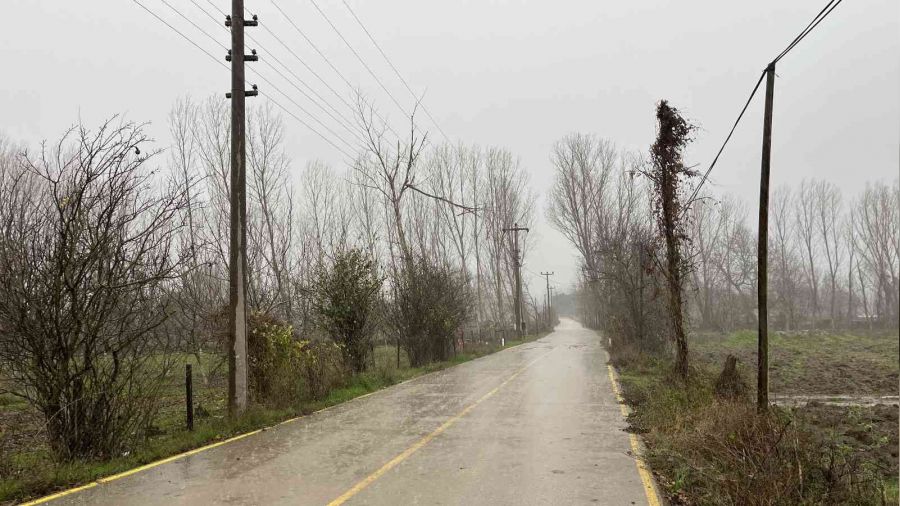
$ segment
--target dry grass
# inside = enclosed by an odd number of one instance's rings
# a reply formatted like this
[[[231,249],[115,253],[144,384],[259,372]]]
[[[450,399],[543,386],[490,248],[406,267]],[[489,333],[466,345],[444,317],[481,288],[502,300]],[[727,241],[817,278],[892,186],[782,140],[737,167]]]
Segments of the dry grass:
[[[634,431],[642,433],[648,447],[647,460],[674,504],[759,505],[786,504],[896,504],[896,457],[885,459],[881,449],[897,445],[897,424],[874,427],[860,419],[849,419],[828,429],[813,424],[814,414],[801,410],[775,409],[760,415],[746,397],[729,400],[718,399],[713,391],[717,371],[695,366],[687,382],[673,381],[670,361],[627,352],[613,361],[619,366],[626,401],[634,407],[630,422]],[[845,436],[852,431],[872,432],[865,441]]]

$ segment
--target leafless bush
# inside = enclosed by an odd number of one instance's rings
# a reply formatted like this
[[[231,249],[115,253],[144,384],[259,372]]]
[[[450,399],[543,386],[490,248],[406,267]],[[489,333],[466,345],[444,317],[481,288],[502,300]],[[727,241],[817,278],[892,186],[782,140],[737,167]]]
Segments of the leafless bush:
[[[155,392],[166,368],[168,344],[161,327],[169,315],[166,293],[183,266],[174,241],[187,205],[181,188],[160,186],[146,166],[149,155],[138,150],[147,140],[140,125],[112,119],[93,132],[80,125],[69,130],[54,146],[44,146],[38,155],[22,154],[0,180],[0,295],[0,363],[14,386],[13,393],[29,400],[43,415],[52,449],[62,459],[114,455],[143,433],[154,412]]]

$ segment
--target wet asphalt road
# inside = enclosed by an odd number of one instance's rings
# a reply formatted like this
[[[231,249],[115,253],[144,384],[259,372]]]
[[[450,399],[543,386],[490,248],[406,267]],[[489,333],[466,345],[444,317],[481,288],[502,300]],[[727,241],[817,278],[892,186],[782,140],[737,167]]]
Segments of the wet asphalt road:
[[[648,504],[630,449],[628,435],[621,430],[625,426],[607,374],[605,353],[597,335],[565,319],[555,332],[543,339],[431,374],[236,441],[57,499],[52,504],[154,505],[263,504],[327,504],[339,498],[350,504],[404,505],[409,504]]]

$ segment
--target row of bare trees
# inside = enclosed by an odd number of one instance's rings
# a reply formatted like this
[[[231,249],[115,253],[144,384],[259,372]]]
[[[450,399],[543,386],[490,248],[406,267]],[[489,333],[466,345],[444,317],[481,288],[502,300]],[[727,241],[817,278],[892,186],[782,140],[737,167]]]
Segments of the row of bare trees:
[[[653,177],[654,162],[617,149],[611,141],[590,135],[572,133],[556,143],[550,156],[557,175],[549,196],[548,218],[577,248],[582,266],[579,287],[582,316],[589,325],[615,330],[609,334],[647,346],[661,345],[675,332],[669,314],[669,271],[685,269],[683,314],[691,327],[706,329],[754,328],[756,324],[756,233],[749,215],[751,206],[734,197],[703,194],[687,203],[690,182],[672,190],[685,207],[674,215],[683,221],[672,228],[684,246],[680,267],[667,265],[668,247],[658,223],[664,190]],[[871,183],[857,196],[845,196],[838,187],[826,181],[805,180],[797,188],[783,187],[774,190],[770,214],[770,321],[773,328],[785,330],[858,327],[871,328],[896,327],[900,314],[898,307],[900,267],[900,181]]]
[[[293,323],[302,334],[313,330],[309,287],[317,268],[332,261],[337,253],[354,247],[365,251],[388,274],[396,274],[420,258],[460,272],[473,295],[475,322],[512,325],[513,261],[510,238],[502,231],[513,223],[533,224],[535,198],[528,186],[528,177],[515,156],[503,148],[456,145],[432,145],[414,128],[405,139],[390,135],[361,101],[359,118],[366,144],[361,157],[343,171],[315,160],[296,172],[286,154],[282,121],[267,106],[250,111],[248,126],[248,249],[251,307]],[[170,126],[175,143],[170,153],[172,170],[189,190],[192,213],[182,239],[183,248],[190,248],[191,262],[197,267],[183,285],[192,289],[190,300],[212,306],[224,296],[227,261],[228,155],[227,111],[220,101],[212,99],[199,103],[184,99],[171,111]],[[189,322],[187,335],[193,335],[195,324]]]
[[[0,139],[0,323],[0,390],[27,398],[43,415],[54,453],[64,459],[115,455],[144,433],[174,352],[194,354],[204,382],[224,368],[224,310],[227,298],[230,133],[227,103],[215,98],[199,101],[186,98],[175,104],[168,119],[172,145],[161,157],[145,134],[145,126],[114,118],[94,131],[80,125],[37,151]],[[503,230],[515,224],[534,225],[535,199],[518,159],[505,148],[431,144],[414,123],[405,139],[374,120],[378,116],[360,99],[358,115],[362,144],[358,157],[341,170],[315,160],[298,170],[286,153],[287,137],[281,118],[265,105],[249,110],[247,132],[249,306],[258,320],[291,331],[296,341],[339,340],[348,371],[363,371],[375,335],[404,348],[414,365],[446,358],[461,328],[512,328],[515,259],[511,239]]]
[[[818,328],[893,327],[898,323],[898,292],[900,288],[900,190],[897,179],[891,184],[880,182],[871,183],[857,195],[847,198],[835,184],[821,180],[804,180],[795,188],[784,186],[775,189],[771,203],[770,244],[769,252],[771,305],[770,320],[773,328],[787,330]],[[691,242],[695,257],[692,284],[696,294],[695,301],[698,325],[711,328],[733,328],[753,325],[755,321],[755,230],[749,226],[748,206],[733,197],[716,198],[708,196],[694,204],[691,210]]]

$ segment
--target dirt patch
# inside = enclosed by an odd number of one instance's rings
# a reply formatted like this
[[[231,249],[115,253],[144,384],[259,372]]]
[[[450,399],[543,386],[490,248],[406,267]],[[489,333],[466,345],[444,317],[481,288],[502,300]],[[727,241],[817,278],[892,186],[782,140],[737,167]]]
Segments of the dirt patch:
[[[18,452],[45,446],[41,431],[41,422],[39,414],[24,405],[18,405],[13,409],[6,407],[0,410],[0,455],[8,456]]]

